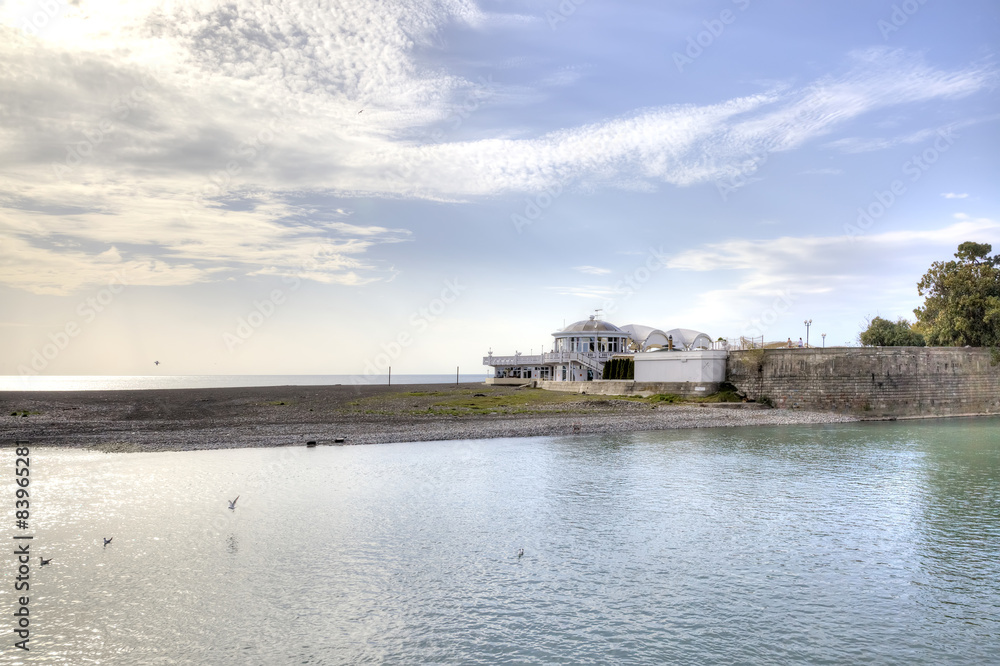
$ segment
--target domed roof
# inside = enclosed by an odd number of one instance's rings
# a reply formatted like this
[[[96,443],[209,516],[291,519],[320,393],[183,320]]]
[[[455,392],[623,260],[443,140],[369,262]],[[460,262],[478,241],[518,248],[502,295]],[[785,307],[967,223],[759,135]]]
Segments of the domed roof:
[[[590,319],[579,321],[569,325],[558,333],[589,332],[608,332],[623,333],[620,328],[610,323],[591,317]]]

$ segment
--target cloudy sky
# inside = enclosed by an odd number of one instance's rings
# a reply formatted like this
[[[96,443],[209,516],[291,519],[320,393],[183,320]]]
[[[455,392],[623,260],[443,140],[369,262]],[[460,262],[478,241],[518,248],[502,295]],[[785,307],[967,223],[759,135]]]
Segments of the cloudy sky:
[[[548,349],[552,332],[601,308],[609,322],[700,329],[714,337],[763,336],[769,340],[805,337],[804,319],[813,319],[812,342],[854,343],[866,316],[912,317],[920,275],[967,239],[1000,246],[1000,75],[1000,6],[993,0],[843,0],[809,4],[787,0],[539,0],[322,0],[311,2],[4,1],[0,15],[0,375],[29,370],[47,374],[355,374],[392,365],[395,373],[480,372],[483,354]]]

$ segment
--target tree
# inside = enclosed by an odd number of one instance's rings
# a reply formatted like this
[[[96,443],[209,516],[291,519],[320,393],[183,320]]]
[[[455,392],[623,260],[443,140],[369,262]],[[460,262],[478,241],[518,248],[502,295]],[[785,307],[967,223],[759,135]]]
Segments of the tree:
[[[895,323],[877,316],[870,321],[867,329],[859,334],[859,338],[862,345],[869,346],[925,346],[925,341],[923,335],[913,329],[911,324],[905,319],[901,317]]]
[[[934,263],[918,284],[918,293],[925,298],[924,306],[913,310],[917,317],[916,329],[923,333],[927,344],[938,346],[958,346],[993,347],[1000,346],[1000,255],[989,256],[992,246],[985,243],[965,242],[958,246],[956,260]]]

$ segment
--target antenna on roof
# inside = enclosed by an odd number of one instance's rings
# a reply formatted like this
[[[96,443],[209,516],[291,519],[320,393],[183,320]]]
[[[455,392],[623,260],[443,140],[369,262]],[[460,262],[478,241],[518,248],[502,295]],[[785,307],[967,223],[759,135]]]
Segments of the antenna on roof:
[[[599,320],[602,320],[602,317],[603,309],[599,308],[594,311],[595,313],[594,317],[591,317]]]

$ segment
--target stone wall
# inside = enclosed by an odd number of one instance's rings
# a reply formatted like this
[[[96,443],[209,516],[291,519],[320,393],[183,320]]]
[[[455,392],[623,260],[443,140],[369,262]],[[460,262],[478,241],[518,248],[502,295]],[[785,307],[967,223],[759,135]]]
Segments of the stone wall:
[[[779,408],[826,410],[872,417],[893,416],[936,416],[982,414],[1000,414],[1000,366],[991,366],[991,350],[982,348],[875,347],[871,348],[779,349],[730,352],[727,367],[727,378],[742,392],[754,399],[769,398]]]

